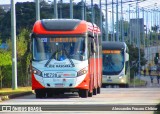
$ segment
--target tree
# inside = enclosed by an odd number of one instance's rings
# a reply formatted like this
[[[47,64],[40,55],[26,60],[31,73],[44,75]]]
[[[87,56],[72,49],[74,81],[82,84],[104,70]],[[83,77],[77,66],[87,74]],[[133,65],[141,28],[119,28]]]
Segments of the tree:
[[[134,45],[127,44],[129,49],[130,64],[131,66],[131,78],[133,78],[134,74],[134,72],[138,73],[138,65],[139,61],[138,63],[139,53],[138,55],[139,49],[138,48],[133,46]],[[147,61],[144,57],[145,53],[144,55],[144,50],[142,49],[140,49],[140,56],[141,64],[140,62],[141,66],[144,66],[147,62]]]
[[[27,86],[28,85],[29,77],[28,79],[29,70],[28,70],[29,68],[31,56],[29,48],[30,48],[30,40],[29,35],[30,31],[27,29],[21,29],[20,33],[17,37],[17,49],[18,55],[17,53],[18,57],[18,79],[19,85],[23,86]]]

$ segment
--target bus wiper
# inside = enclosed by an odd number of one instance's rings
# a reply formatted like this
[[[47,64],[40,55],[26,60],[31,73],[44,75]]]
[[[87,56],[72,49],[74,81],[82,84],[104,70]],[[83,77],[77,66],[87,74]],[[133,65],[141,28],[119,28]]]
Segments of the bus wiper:
[[[47,62],[46,61],[45,67],[47,67],[47,66],[55,55],[56,55],[57,51],[55,51],[51,56]]]
[[[70,56],[67,52],[65,48],[64,47],[64,51],[71,64],[73,68],[74,67],[75,67],[74,63],[70,57]]]
[[[47,62],[46,62],[45,66],[46,68],[48,64],[49,64],[53,57],[55,57],[55,56],[58,51],[57,51],[53,53]],[[64,51],[72,66],[72,67],[76,67],[75,66],[69,55],[65,49],[64,50]]]

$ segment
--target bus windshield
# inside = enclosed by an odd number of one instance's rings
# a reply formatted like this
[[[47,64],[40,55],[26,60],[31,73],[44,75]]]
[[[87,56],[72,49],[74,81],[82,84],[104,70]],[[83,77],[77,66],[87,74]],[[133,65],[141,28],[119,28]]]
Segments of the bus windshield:
[[[106,75],[116,75],[121,72],[124,66],[124,54],[123,50],[103,50],[103,74]]]
[[[87,53],[85,47],[86,49],[85,42],[85,38],[83,37],[65,37],[47,38],[39,38],[35,37],[37,38],[33,38],[33,59],[34,61],[38,61],[49,60],[54,59],[58,61],[62,61],[66,59],[73,59],[81,61],[83,61],[87,59]]]

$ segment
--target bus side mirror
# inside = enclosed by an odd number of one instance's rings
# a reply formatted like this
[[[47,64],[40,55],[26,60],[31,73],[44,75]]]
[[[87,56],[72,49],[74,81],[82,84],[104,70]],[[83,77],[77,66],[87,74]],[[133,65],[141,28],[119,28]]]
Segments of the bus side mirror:
[[[125,61],[128,61],[129,59],[129,54],[127,53],[125,53],[125,59],[126,57]]]
[[[31,33],[30,32],[29,37],[32,38],[33,33]]]

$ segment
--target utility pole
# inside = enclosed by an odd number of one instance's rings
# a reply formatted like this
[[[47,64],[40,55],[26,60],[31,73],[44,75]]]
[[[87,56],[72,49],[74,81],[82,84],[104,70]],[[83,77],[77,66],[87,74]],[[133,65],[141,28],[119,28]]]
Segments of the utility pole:
[[[114,28],[114,5],[113,0],[112,1],[112,35],[113,33],[112,41],[115,41]]]
[[[142,35],[143,33],[143,41],[144,49],[145,51],[145,46],[146,48],[145,43],[145,36],[143,31]],[[143,18],[143,22],[144,20],[144,8],[142,8]]]
[[[39,0],[36,0],[36,20],[40,20],[40,4]],[[13,0],[11,0],[11,1],[12,1]]]
[[[136,5],[136,17],[137,21],[136,19],[137,23],[137,40],[138,52],[138,56],[139,54],[138,58],[139,56],[138,61],[138,74],[140,77],[141,65],[140,61],[141,63],[140,58],[140,47],[141,43],[140,38],[140,27],[139,23],[140,25],[139,16],[139,11],[138,0],[137,0]]]
[[[82,4],[81,11],[82,20],[84,20],[84,0],[81,0]]]
[[[70,19],[73,19],[73,0],[70,0]]]
[[[62,8],[63,0],[60,0],[60,18],[62,18]]]
[[[12,88],[13,90],[17,89],[17,58],[16,43],[16,20],[15,5],[15,1],[13,0],[11,0],[11,31],[12,45]]]
[[[105,16],[106,17],[105,20],[105,39],[103,40],[108,41],[108,13],[107,0],[105,0],[106,5],[106,9]]]
[[[92,21],[93,24],[95,20],[94,19],[94,11],[93,0],[91,0],[91,8],[92,12],[91,10],[92,14],[91,13],[92,17],[91,15]]]
[[[103,37],[103,28],[102,15],[102,5],[101,0],[100,0],[99,5],[100,3],[100,24],[101,36],[101,41]]]
[[[57,19],[58,18],[57,7],[57,0],[54,0],[54,18]]]
[[[116,41],[119,42],[119,26],[118,13],[118,0],[115,2],[117,2],[116,7]]]
[[[84,7],[84,18],[87,22],[87,15],[86,4],[86,0],[85,0]]]
[[[123,24],[124,26],[123,15],[123,5],[122,0],[121,1],[121,30],[122,42],[124,42],[124,29]]]
[[[130,17],[130,8],[131,4],[129,4],[129,43],[131,46],[131,30]]]

